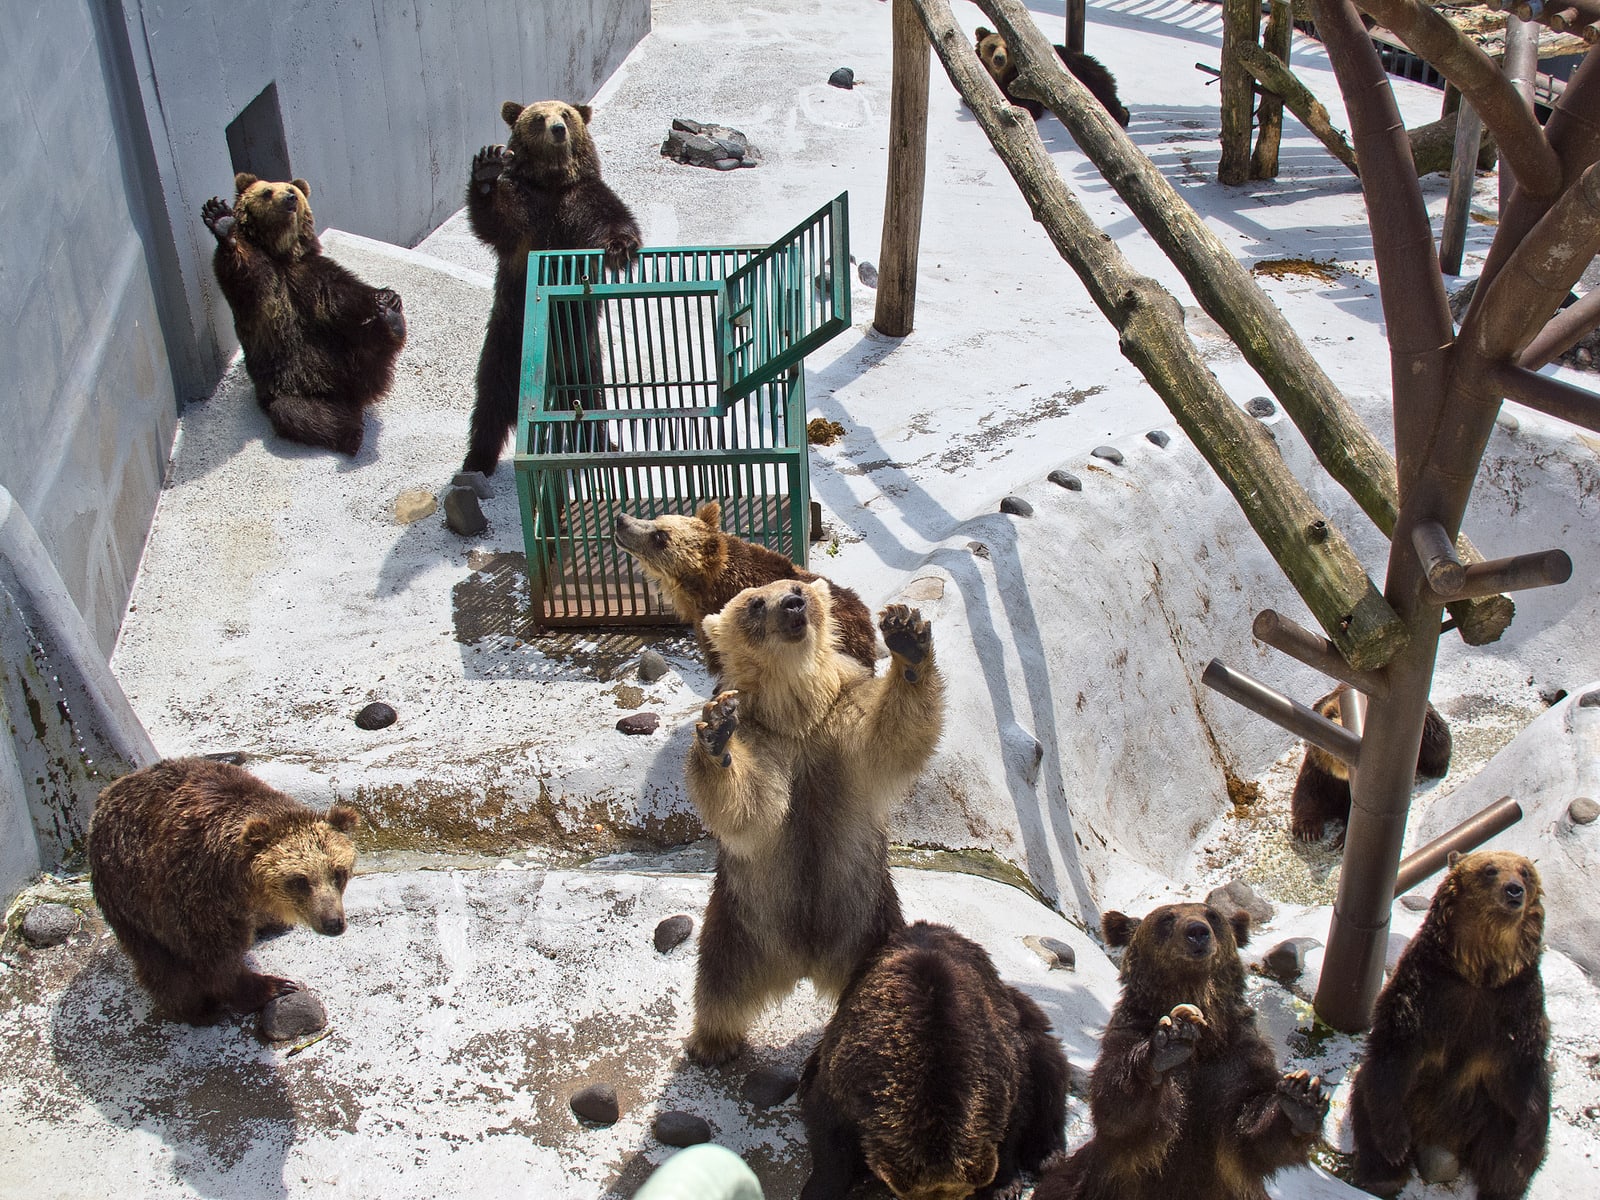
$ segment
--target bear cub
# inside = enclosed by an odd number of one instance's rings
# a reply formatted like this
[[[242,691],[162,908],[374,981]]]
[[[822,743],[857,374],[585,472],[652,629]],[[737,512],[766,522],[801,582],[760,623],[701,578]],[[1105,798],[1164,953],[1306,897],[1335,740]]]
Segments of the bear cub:
[[[652,520],[642,520],[625,513],[616,517],[614,543],[637,559],[647,576],[658,585],[675,612],[693,626],[713,676],[720,674],[720,664],[706,642],[700,623],[705,616],[719,612],[739,591],[786,578],[809,582],[821,577],[796,566],[787,556],[721,531],[721,505],[716,500],[702,505],[692,517],[669,513]],[[832,598],[834,628],[845,653],[872,671],[876,661],[876,633],[871,613],[855,591],[829,581]]]
[[[1308,744],[1290,801],[1290,825],[1293,836],[1300,841],[1315,841],[1321,838],[1327,821],[1348,821],[1351,805],[1350,769],[1343,761],[1319,747]],[[1444,776],[1448,770],[1452,752],[1452,735],[1444,719],[1430,702],[1426,710],[1416,772],[1419,777],[1432,779]],[[1317,701],[1314,707],[1317,714],[1344,725],[1341,709],[1343,689],[1336,689]]]
[[[1284,1167],[1306,1163],[1328,1108],[1319,1080],[1302,1071],[1282,1075],[1244,997],[1245,974],[1237,948],[1248,940],[1250,920],[1242,911],[1227,920],[1208,904],[1175,904],[1160,907],[1141,920],[1113,911],[1104,914],[1101,927],[1108,946],[1127,946],[1120,972],[1124,987],[1104,1033],[1089,1087],[1094,1136],[1067,1159],[1049,1169],[1035,1192],[1039,1200],[1266,1200],[1265,1179]]]
[[[701,624],[722,665],[726,690],[705,705],[685,766],[689,796],[718,845],[717,866],[699,941],[694,1028],[686,1047],[692,1059],[707,1064],[723,1063],[739,1053],[747,1029],[763,1007],[809,976],[820,994],[838,996],[864,961],[904,924],[887,860],[887,820],[890,807],[905,795],[932,754],[943,728],[943,683],[934,659],[931,630],[915,610],[893,604],[882,614],[881,629],[893,660],[881,677],[835,647],[832,589],[821,580],[782,580],[744,591]]]
[[[462,470],[492,474],[518,414],[523,327],[529,252],[600,248],[606,268],[619,273],[632,262],[642,243],[640,228],[632,213],[602,179],[599,155],[589,132],[591,107],[546,100],[527,105],[507,100],[500,114],[511,130],[507,144],[482,147],[473,160],[465,207],[472,232],[495,253],[498,261],[492,306],[479,361],[469,443]],[[567,365],[569,371],[587,370],[597,379],[594,362]],[[591,360],[599,355],[598,339],[590,328]]]
[[[169,759],[122,777],[102,792],[91,820],[88,849],[93,895],[141,983],[167,1016],[197,1025],[213,1019],[222,1005],[245,1014],[300,986],[292,981],[251,971],[242,959],[258,935],[301,924],[330,937],[345,931],[343,896],[356,856],[348,835],[359,821],[354,809],[335,803],[324,817],[308,809],[236,766],[203,758]]]
[[[1020,1194],[1019,1170],[1035,1172],[1049,1155],[1063,1150],[1068,1063],[1044,1013],[1030,997],[1001,981],[985,949],[948,927],[919,921],[896,933],[847,988],[801,1075],[800,1100],[814,1166],[800,1200],[842,1198],[869,1171],[901,1198],[978,1196],[998,1200]]]
[[[364,407],[378,401],[391,387],[394,365],[407,336],[400,296],[388,288],[372,288],[322,253],[309,203],[309,185],[303,180],[273,184],[239,172],[233,206],[214,196],[202,205],[201,216],[217,243],[213,258],[214,273],[233,314],[235,330],[261,407],[280,437],[354,456],[364,441]]]
[[[1356,1183],[1373,1194],[1394,1194],[1405,1185],[1416,1148],[1432,1145],[1452,1152],[1473,1180],[1481,1200],[1514,1200],[1523,1196],[1545,1156],[1550,1104],[1549,1032],[1540,971],[1544,917],[1539,875],[1527,857],[1505,851],[1484,851],[1454,856],[1424,920],[1376,1001],[1372,1026],[1351,1095]]]
[[[1115,78],[1105,66],[1092,56],[1055,44],[1054,49],[1066,67],[1094,96],[1119,125],[1126,128],[1130,121],[1130,113],[1120,102]],[[1013,96],[1010,86],[1018,74],[1018,69],[1011,57],[1004,37],[980,26],[975,33],[978,56],[1009,102],[1026,110],[1037,121],[1046,109],[1036,100]]]

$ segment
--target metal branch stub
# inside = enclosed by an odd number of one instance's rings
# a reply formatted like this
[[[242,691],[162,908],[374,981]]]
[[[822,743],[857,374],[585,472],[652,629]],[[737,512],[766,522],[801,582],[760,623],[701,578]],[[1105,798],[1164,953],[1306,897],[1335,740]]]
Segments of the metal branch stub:
[[[1360,751],[1361,739],[1346,728],[1248,676],[1229,668],[1214,658],[1203,671],[1202,680],[1207,686],[1273,722],[1289,732],[1314,744],[1352,767],[1356,764]]]
[[[1421,519],[1412,528],[1412,541],[1430,588],[1439,595],[1453,595],[1463,585],[1466,569],[1457,556],[1453,540],[1438,521]]]
[[[1523,814],[1520,804],[1509,796],[1505,796],[1418,849],[1400,862],[1393,894],[1399,896],[1448,864],[1450,853],[1471,851],[1520,820]]]
[[[1369,696],[1382,698],[1388,694],[1388,684],[1381,675],[1352,668],[1331,640],[1318,635],[1271,609],[1259,612],[1252,623],[1252,633],[1260,641],[1330,677],[1352,686]]]
[[[1539,587],[1559,585],[1568,581],[1572,573],[1571,558],[1562,550],[1548,550],[1540,552],[1477,563],[1465,568],[1460,586],[1448,592],[1431,589],[1430,600],[1441,605],[1458,601]]]

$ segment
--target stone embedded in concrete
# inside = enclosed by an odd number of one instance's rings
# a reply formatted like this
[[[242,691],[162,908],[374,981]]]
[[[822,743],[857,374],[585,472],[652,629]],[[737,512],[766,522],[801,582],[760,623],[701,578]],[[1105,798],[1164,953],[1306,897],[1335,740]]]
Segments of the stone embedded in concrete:
[[[1248,413],[1253,416],[1263,419],[1275,415],[1277,411],[1277,406],[1271,399],[1265,396],[1255,396],[1250,399],[1245,406]]]
[[[1120,450],[1111,446],[1104,445],[1094,448],[1091,452],[1092,456],[1109,462],[1115,465],[1121,465],[1124,461],[1124,457]]]
[[[1509,433],[1515,433],[1519,431],[1520,427],[1519,419],[1514,414],[1502,409],[1495,419],[1495,424]]]
[[[793,1095],[798,1088],[799,1080],[797,1073],[787,1067],[775,1066],[763,1066],[750,1071],[744,1082],[742,1092],[744,1099],[757,1108],[771,1108],[783,1103]]]
[[[463,486],[471,488],[480,499],[491,499],[495,494],[493,485],[481,471],[461,471],[455,473],[452,479],[452,486]]]
[[[306,1036],[324,1029],[328,1024],[325,1006],[314,992],[302,988],[274,998],[262,1009],[259,1019],[260,1036],[268,1042],[283,1042]]]
[[[1431,905],[1431,898],[1427,895],[1419,893],[1407,893],[1400,898],[1400,904],[1405,908],[1411,911],[1425,911]]]
[[[641,680],[648,683],[657,681],[666,675],[669,670],[666,660],[656,651],[652,649],[647,649],[641,654],[638,669],[638,675]]]
[[[1051,482],[1070,491],[1082,491],[1082,480],[1071,472],[1063,469],[1058,469],[1050,472],[1046,479]]]
[[[400,525],[410,525],[431,515],[436,511],[438,506],[434,495],[429,489],[408,489],[397,496],[394,504],[395,518]]]
[[[682,913],[664,919],[658,923],[653,936],[654,946],[658,952],[666,953],[686,941],[693,931],[694,923],[692,918]]]
[[[652,1125],[652,1131],[655,1137],[664,1144],[676,1147],[685,1147],[709,1142],[711,1137],[710,1127],[704,1119],[678,1110],[668,1110],[657,1115]]]
[[[1571,802],[1568,808],[1568,816],[1575,825],[1588,825],[1594,823],[1600,816],[1600,804],[1590,797],[1578,797]]]
[[[1249,915],[1253,924],[1260,925],[1270,920],[1276,911],[1269,902],[1258,896],[1248,884],[1241,880],[1236,880],[1212,890],[1206,897],[1206,903],[1218,909],[1226,919],[1238,911],[1244,911]]]
[[[830,86],[846,90],[854,89],[854,73],[852,68],[846,67],[839,67],[830,74],[828,82]]]
[[[986,560],[990,558],[991,554],[988,546],[982,542],[972,541],[967,544],[967,548],[975,557]]]
[[[879,273],[875,265],[869,261],[862,261],[858,267],[858,277],[865,286],[876,289],[878,285]]]
[[[1000,511],[1007,514],[1024,517],[1032,517],[1034,512],[1032,505],[1023,498],[1015,496],[1007,496],[1000,502]]]
[[[1262,965],[1266,972],[1286,985],[1301,976],[1305,969],[1307,953],[1323,944],[1316,939],[1309,937],[1295,937],[1281,942],[1268,951],[1263,958]]]
[[[1166,448],[1170,443],[1170,435],[1163,430],[1158,429],[1149,431],[1146,435],[1147,440],[1159,448]]]
[[[928,603],[942,599],[945,595],[946,587],[944,578],[936,575],[916,577],[900,590],[897,596],[898,601],[909,604]]]
[[[393,707],[383,701],[375,701],[362,708],[354,718],[355,724],[361,729],[373,731],[389,727],[397,721],[397,712]]]
[[[653,734],[661,727],[659,714],[652,712],[640,712],[624,717],[617,721],[616,728],[625,735],[642,736]]]
[[[478,496],[469,486],[452,486],[445,491],[443,504],[447,526],[460,536],[474,536],[488,530],[488,521],[482,511]]]
[[[1577,702],[1577,707],[1592,708],[1600,707],[1600,690],[1593,690],[1584,694]]]
[[[620,1117],[620,1108],[615,1089],[608,1083],[594,1083],[581,1088],[570,1097],[569,1105],[574,1114],[583,1119],[601,1125],[613,1125]]]
[[[65,942],[79,927],[79,915],[72,907],[57,903],[41,903],[30,908],[21,921],[20,932],[28,943],[37,948],[50,948]]]
[[[1069,943],[1053,937],[1034,935],[1027,935],[1022,939],[1024,944],[1037,953],[1050,970],[1076,970],[1076,954],[1074,949]]]

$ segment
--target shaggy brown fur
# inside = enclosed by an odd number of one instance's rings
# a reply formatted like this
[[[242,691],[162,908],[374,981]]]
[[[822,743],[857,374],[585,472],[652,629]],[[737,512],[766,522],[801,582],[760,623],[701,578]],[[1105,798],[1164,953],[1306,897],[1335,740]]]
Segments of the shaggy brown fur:
[[[1524,1195],[1545,1154],[1549,1117],[1548,1025],[1539,968],[1544,920],[1539,877],[1530,860],[1510,852],[1488,851],[1452,858],[1452,867],[1436,892],[1428,914],[1378,998],[1362,1064],[1354,1082],[1351,1103],[1357,1183],[1371,1192],[1392,1194],[1404,1186],[1415,1149],[1426,1144],[1451,1150],[1470,1174],[1482,1200],[1513,1200]]]
[[[336,803],[323,818],[238,767],[198,757],[165,760],[117,780],[100,795],[89,832],[89,856],[94,897],[144,986],[167,1016],[197,1024],[212,1018],[220,1005],[249,1013],[299,985],[283,978],[261,975],[245,967],[243,956],[259,933],[301,924],[329,936],[345,931],[342,895],[356,855],[347,834],[358,822],[356,811]]]
[[[875,677],[833,645],[831,591],[824,580],[777,582],[743,592],[702,623],[730,689],[706,704],[686,766],[689,795],[719,846],[716,874],[699,942],[695,1027],[687,1049],[700,1062],[724,1062],[739,1051],[745,1032],[761,1009],[807,976],[823,994],[839,994],[860,966],[903,922],[887,861],[887,811],[909,788],[935,748],[942,729],[943,683],[934,660],[930,626],[905,606],[889,606],[880,625],[893,658],[885,676]]]
[[[1066,67],[1096,98],[1119,125],[1126,128],[1130,120],[1130,113],[1120,102],[1115,79],[1109,70],[1092,56],[1057,45],[1053,47]],[[1009,102],[1026,109],[1036,121],[1044,114],[1044,106],[1035,100],[1013,96],[1010,86],[1018,74],[1018,69],[1010,54],[1004,37],[980,26],[975,33],[978,56]]]
[[[1291,799],[1290,830],[1299,841],[1314,841],[1322,838],[1326,822],[1333,820],[1348,821],[1351,804],[1350,770],[1344,762],[1321,748],[1308,744]],[[1427,707],[1418,757],[1417,774],[1425,778],[1439,778],[1447,772],[1452,752],[1452,735],[1444,719],[1430,703]],[[1342,725],[1341,702],[1342,689],[1337,689],[1316,701],[1315,710],[1321,715]]]
[[[400,297],[390,289],[374,289],[320,252],[305,180],[271,184],[240,172],[233,207],[215,196],[202,205],[201,217],[217,241],[212,266],[233,314],[235,328],[260,404],[278,435],[290,440],[355,455],[364,440],[364,408],[386,394],[407,332]]]
[[[647,576],[658,584],[674,611],[693,626],[713,675],[720,674],[721,666],[699,626],[705,616],[719,612],[738,592],[779,580],[811,581],[822,578],[793,564],[785,555],[722,532],[720,503],[714,501],[702,505],[693,517],[671,514],[645,521],[624,513],[617,517],[614,537],[617,545],[638,559]],[[875,669],[876,633],[871,613],[855,591],[828,581],[832,596],[832,625],[842,651],[871,670]]]
[[[1069,1066],[1044,1014],[1028,996],[1002,982],[984,948],[945,926],[918,922],[898,932],[848,987],[802,1075],[800,1097],[814,1167],[800,1200],[828,1200],[845,1195],[869,1171],[902,1200],[955,1200],[975,1193],[984,1200],[1006,1200],[1020,1194],[1019,1170],[1036,1171],[1049,1155],[1064,1149],[1065,1095]]]
[[[500,114],[511,130],[507,145],[484,146],[473,159],[466,204],[469,223],[475,235],[495,252],[498,260],[494,297],[478,367],[476,397],[464,470],[492,474],[517,416],[529,252],[595,248],[603,250],[606,268],[620,272],[633,260],[641,244],[641,231],[632,213],[602,179],[599,156],[589,131],[590,107],[543,100],[527,106],[507,100]],[[590,336],[593,354],[599,355],[598,337]],[[590,398],[585,407],[598,407],[598,398]],[[591,379],[599,374],[591,361]]]
[[[1248,937],[1249,917],[1240,911],[1227,921],[1210,905],[1182,904],[1160,907],[1141,921],[1117,912],[1106,913],[1101,924],[1108,944],[1128,946],[1121,968],[1123,991],[1105,1031],[1089,1089],[1095,1136],[1039,1182],[1037,1200],[1265,1200],[1264,1180],[1281,1168],[1306,1162],[1328,1107],[1319,1082],[1303,1071],[1280,1075],[1270,1045],[1258,1031],[1244,997],[1244,973],[1237,949]]]

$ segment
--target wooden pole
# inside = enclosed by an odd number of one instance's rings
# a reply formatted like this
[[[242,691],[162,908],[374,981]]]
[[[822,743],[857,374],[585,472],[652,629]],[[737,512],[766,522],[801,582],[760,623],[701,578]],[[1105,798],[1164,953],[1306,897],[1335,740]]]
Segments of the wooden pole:
[[[1222,0],[1223,24],[1220,67],[1221,149],[1218,170],[1218,182],[1228,185],[1244,184],[1249,178],[1251,149],[1250,142],[1254,103],[1254,86],[1250,74],[1244,67],[1238,52],[1242,45],[1259,46],[1260,0]]]
[[[1333,126],[1326,109],[1278,58],[1261,47],[1242,45],[1234,50],[1244,67],[1262,87],[1264,108],[1270,93],[1273,100],[1288,108],[1342,164],[1355,174],[1359,174],[1355,153],[1342,133]],[[1281,130],[1281,109],[1277,118]],[[1276,174],[1276,153],[1272,170]]]
[[[1482,124],[1470,102],[1464,102],[1457,114],[1456,132],[1445,215],[1442,224],[1439,255],[1442,273],[1454,276],[1460,274],[1464,251],[1465,238],[1475,179]]]
[[[911,0],[893,0],[893,69],[891,91],[889,157],[874,328],[887,336],[904,337],[913,329],[916,294],[916,275],[924,195],[928,103],[929,43]]]
[[[1065,46],[1070,50],[1081,53],[1085,51],[1086,23],[1086,0],[1066,0],[1065,11],[1066,11]]]
[[[1271,179],[1277,176],[1285,100],[1276,91],[1263,91],[1259,108],[1259,123],[1256,144],[1251,163],[1250,177],[1254,179]],[[1293,21],[1291,0],[1272,0],[1270,13],[1259,50],[1282,64],[1287,75],[1292,45]]]

